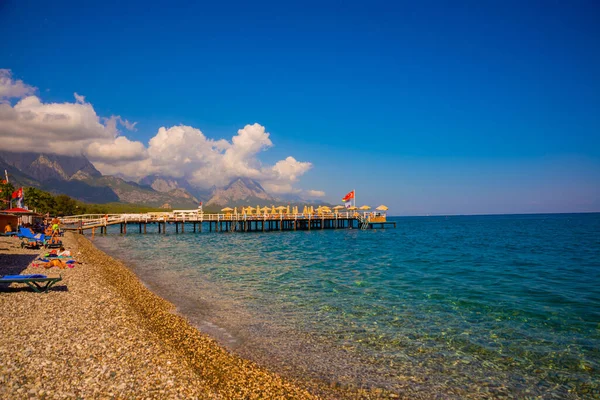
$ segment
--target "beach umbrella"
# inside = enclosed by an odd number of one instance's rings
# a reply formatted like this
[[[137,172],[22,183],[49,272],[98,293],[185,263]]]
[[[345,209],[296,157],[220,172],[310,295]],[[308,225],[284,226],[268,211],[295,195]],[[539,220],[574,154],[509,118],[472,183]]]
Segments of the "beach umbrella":
[[[377,207],[376,210],[385,211],[389,210],[388,209],[388,207],[384,205],[381,205]]]
[[[229,212],[233,211],[233,209],[229,207],[226,207],[220,210],[223,212]]]
[[[280,213],[284,212],[282,211],[286,209],[287,208],[283,206],[279,206],[275,209]]]
[[[256,208],[256,212],[258,215],[261,211],[260,212],[261,209],[259,205],[258,204]]]
[[[306,204],[303,208],[302,214],[307,214],[307,207]]]
[[[272,205],[271,214],[276,214],[276,209],[274,205]]]
[[[287,205],[286,210],[286,214],[289,214],[290,212],[290,207],[291,206]]]
[[[359,208],[361,210],[370,210],[371,208],[371,207],[367,205],[364,205]]]
[[[346,208],[344,207],[346,206],[338,205],[332,208],[335,210],[338,210]]]
[[[347,209],[351,210],[358,210],[358,207],[354,206],[352,206]]]
[[[234,214],[237,215],[238,213],[237,207],[234,207]]]

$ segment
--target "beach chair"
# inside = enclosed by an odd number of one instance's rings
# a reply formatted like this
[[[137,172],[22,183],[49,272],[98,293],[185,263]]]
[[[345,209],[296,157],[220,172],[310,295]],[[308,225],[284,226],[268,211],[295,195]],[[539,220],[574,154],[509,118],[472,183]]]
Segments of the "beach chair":
[[[28,248],[43,246],[45,243],[45,235],[40,233],[34,234],[27,228],[20,227],[19,230],[18,237],[22,239],[21,247],[30,247]]]
[[[6,275],[0,278],[0,283],[23,283],[27,284],[30,288],[39,293],[45,292],[57,282],[62,280],[61,276],[52,278],[48,278],[46,275],[34,274],[32,275]]]
[[[58,242],[56,242],[52,243],[52,238],[47,238],[44,243],[45,248],[59,248],[63,246],[63,244],[61,240],[59,238]]]

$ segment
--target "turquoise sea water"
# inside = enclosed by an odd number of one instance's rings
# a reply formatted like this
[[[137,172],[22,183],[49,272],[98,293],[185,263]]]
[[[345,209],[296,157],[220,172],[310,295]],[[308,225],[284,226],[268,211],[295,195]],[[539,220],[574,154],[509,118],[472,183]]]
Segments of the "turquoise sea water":
[[[415,397],[472,398],[506,397],[517,398],[596,398],[600,396],[600,214],[561,214],[555,215],[456,216],[395,218],[398,228],[382,230],[315,230],[308,232],[230,233],[193,233],[175,234],[173,225],[165,236],[154,233],[119,235],[117,227],[93,241],[100,248],[125,261],[150,289],[174,303],[194,324],[237,353],[286,375],[356,386],[384,388]]]

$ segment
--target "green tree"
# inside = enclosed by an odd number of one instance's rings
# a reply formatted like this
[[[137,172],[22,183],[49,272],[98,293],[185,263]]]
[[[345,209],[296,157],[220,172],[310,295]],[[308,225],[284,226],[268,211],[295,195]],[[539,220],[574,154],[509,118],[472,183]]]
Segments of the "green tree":
[[[14,186],[9,182],[3,181],[5,180],[0,180],[0,209],[6,209],[10,207],[10,202],[12,194],[15,190]]]
[[[56,203],[53,196],[48,192],[33,187],[29,187],[24,189],[25,204],[32,210],[42,214],[49,213],[53,213],[56,206]]]
[[[61,194],[54,197],[55,202],[54,215],[60,216],[73,215],[77,213],[78,206],[76,201],[68,196],[63,194]]]

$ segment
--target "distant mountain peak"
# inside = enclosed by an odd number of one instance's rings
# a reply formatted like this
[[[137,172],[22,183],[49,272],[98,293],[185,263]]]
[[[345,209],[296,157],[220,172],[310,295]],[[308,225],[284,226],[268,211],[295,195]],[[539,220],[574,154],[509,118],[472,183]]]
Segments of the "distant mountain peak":
[[[256,181],[250,178],[244,177],[239,177],[234,179],[226,186],[224,188],[216,189],[213,196],[206,204],[206,206],[220,206],[229,205],[233,206],[244,205],[261,205],[272,204],[275,202],[275,198],[267,193],[261,185]]]
[[[57,180],[62,181],[72,179],[76,179],[80,171],[86,176],[98,177],[102,174],[83,156],[66,156],[53,154],[37,153],[17,153],[4,151],[0,151],[0,156],[7,164],[12,166],[31,177],[41,182],[49,180]]]

